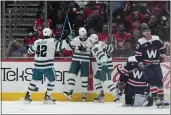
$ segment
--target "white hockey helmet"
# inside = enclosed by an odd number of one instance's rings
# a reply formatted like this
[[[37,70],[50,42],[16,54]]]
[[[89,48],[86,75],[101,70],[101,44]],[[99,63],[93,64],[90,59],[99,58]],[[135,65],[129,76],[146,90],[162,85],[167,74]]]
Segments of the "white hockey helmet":
[[[89,38],[89,39],[92,44],[96,44],[98,42],[98,38],[97,34],[91,34]]]
[[[47,36],[51,37],[52,35],[52,30],[49,28],[44,28],[43,31],[43,36]]]
[[[84,27],[80,27],[79,30],[79,35],[82,40],[86,40],[87,38],[87,31]]]

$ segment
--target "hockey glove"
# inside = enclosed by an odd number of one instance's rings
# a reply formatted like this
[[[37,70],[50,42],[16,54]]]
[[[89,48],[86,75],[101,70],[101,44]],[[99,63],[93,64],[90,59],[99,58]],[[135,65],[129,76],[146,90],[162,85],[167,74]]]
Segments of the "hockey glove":
[[[126,85],[125,84],[124,82],[119,82],[116,84],[116,88],[119,89],[119,92],[123,93],[124,90]]]
[[[140,62],[138,65],[140,69],[145,69],[145,67],[143,63],[144,62]]]
[[[26,46],[26,50],[28,50],[31,45],[27,45],[29,46]]]

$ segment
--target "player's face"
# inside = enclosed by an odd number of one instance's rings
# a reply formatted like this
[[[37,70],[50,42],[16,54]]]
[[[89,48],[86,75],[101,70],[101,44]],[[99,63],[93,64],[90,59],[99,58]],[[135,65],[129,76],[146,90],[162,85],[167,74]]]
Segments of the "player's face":
[[[146,40],[150,40],[152,38],[151,33],[151,31],[149,30],[145,30],[143,33],[144,36]]]
[[[85,35],[83,35],[79,37],[83,40],[83,41],[87,39],[87,36]]]

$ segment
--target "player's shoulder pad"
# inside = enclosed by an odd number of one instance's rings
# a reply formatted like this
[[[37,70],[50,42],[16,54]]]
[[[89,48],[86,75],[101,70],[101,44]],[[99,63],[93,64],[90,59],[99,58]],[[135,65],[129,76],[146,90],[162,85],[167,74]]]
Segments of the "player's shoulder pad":
[[[159,36],[153,35],[151,41],[160,41],[160,40]]]
[[[128,62],[139,62],[137,61],[135,56],[131,56],[129,57],[128,58]]]
[[[138,39],[137,43],[139,43],[141,45],[147,42],[147,40],[143,37],[139,39]]]
[[[80,36],[77,36],[72,39],[74,40],[80,40],[79,37]]]

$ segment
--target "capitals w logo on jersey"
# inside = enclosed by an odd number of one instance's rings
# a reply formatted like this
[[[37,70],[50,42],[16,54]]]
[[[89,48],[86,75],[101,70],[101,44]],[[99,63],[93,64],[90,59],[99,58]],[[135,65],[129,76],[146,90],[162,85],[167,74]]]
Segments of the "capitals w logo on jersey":
[[[152,58],[156,58],[157,54],[157,50],[147,50],[147,54],[150,59]]]
[[[133,74],[134,79],[141,79],[141,78],[143,74],[143,72],[137,70],[136,72],[136,70],[132,72]]]

